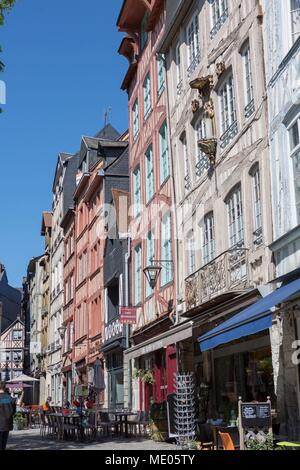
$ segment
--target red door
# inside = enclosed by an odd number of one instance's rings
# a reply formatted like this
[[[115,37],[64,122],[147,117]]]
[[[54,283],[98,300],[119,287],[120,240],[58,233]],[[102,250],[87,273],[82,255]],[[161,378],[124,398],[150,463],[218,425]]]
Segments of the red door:
[[[175,376],[177,372],[177,365],[176,346],[172,345],[167,347],[166,353],[167,375],[167,380],[168,384],[167,390],[168,394],[171,394],[175,392]]]

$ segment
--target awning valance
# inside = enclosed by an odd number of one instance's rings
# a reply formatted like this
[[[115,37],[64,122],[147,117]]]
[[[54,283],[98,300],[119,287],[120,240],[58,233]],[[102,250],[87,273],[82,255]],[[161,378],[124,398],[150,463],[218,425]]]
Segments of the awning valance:
[[[142,343],[138,345],[124,351],[125,358],[128,360],[136,358],[150,353],[177,343],[186,339],[192,338],[193,334],[193,322],[188,322],[173,328],[164,333]]]
[[[200,350],[203,352],[214,348],[222,344],[230,342],[249,335],[255,334],[271,327],[272,325],[272,315],[271,308],[287,300],[295,294],[300,291],[300,279],[296,279],[296,280],[276,290],[267,296],[261,299],[249,307],[234,316],[217,327],[198,338],[198,342],[200,343]]]

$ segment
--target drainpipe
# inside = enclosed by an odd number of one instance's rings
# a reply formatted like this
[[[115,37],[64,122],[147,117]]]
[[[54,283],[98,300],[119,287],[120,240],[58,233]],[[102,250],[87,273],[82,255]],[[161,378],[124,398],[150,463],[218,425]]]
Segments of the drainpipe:
[[[125,255],[125,306],[128,307],[129,305],[129,261],[131,257],[131,240],[129,232],[127,235],[127,252]],[[132,404],[132,394],[131,371],[131,360],[129,360],[129,365],[128,363],[129,368],[128,375],[128,407],[131,408]],[[130,345],[129,343],[130,331],[130,326],[128,323],[126,326],[126,349],[129,349]]]
[[[175,298],[176,318],[175,325],[178,325],[180,321],[178,308],[179,286],[179,252],[178,248],[179,238],[178,222],[177,217],[177,203],[175,182],[174,161],[174,157],[173,148],[171,144],[171,122],[170,115],[171,117],[170,107],[168,79],[166,67],[166,63],[167,63],[165,55],[159,55],[163,58],[165,69],[165,82],[166,104],[166,118],[167,122],[168,134],[169,160],[171,168],[171,176],[173,195],[173,202],[175,210],[173,213],[173,218],[175,237],[174,247],[174,251],[176,263],[175,270],[176,274],[175,279],[175,286],[174,290],[175,294]],[[176,364],[177,372],[179,371],[180,351],[177,343],[175,346],[176,350]]]

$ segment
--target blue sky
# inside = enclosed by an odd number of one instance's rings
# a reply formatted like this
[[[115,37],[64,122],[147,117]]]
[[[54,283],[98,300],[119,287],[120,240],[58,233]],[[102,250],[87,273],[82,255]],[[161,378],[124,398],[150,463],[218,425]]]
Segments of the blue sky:
[[[20,285],[29,260],[43,252],[43,240],[40,234],[41,217],[42,211],[51,209],[51,189],[58,152],[74,152],[79,148],[81,135],[93,135],[103,127],[105,109],[112,107],[110,122],[122,133],[127,127],[127,94],[119,89],[127,67],[126,60],[117,53],[123,35],[117,31],[116,23],[122,0],[87,0],[83,2],[71,0],[17,0],[17,4],[7,17],[5,26],[0,28],[0,43],[3,49],[1,59],[6,65],[5,73],[1,74],[0,79],[5,81],[7,89],[7,101],[0,116],[0,261],[5,264],[11,285]]]

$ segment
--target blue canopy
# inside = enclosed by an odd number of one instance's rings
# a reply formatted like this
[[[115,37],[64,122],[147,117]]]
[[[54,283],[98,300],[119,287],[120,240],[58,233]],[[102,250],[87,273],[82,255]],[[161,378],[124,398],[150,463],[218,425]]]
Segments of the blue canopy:
[[[300,278],[276,290],[267,296],[261,299],[249,307],[234,316],[217,327],[198,338],[198,342],[200,343],[200,350],[203,352],[214,348],[222,344],[230,342],[245,336],[248,336],[259,332],[269,328],[272,326],[272,315],[271,308],[287,300],[299,291],[300,291]]]

